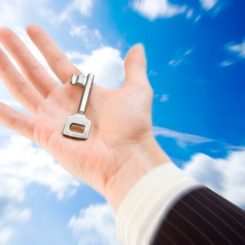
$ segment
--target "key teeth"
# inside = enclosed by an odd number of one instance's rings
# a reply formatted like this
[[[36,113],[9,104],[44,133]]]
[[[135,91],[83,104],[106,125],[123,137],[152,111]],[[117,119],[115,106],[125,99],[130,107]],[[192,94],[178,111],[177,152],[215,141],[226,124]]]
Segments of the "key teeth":
[[[91,81],[92,79],[92,83],[94,81],[94,77],[96,77],[92,74],[90,73],[86,76],[82,75],[78,75],[72,74],[72,75],[70,79],[71,86],[72,85],[77,85],[77,84],[79,85],[86,86],[86,85],[90,79]]]
[[[86,86],[87,80],[89,75],[87,76],[81,75],[83,74],[77,75],[73,74],[71,77],[70,81],[71,85],[77,85]]]
[[[77,80],[77,76],[73,74],[72,75],[70,81],[71,84],[74,85],[76,84]]]

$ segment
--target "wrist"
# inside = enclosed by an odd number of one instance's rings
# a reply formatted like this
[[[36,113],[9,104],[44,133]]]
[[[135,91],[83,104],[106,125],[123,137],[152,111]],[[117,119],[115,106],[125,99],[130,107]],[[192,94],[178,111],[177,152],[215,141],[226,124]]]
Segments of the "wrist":
[[[156,140],[152,137],[148,138],[139,144],[131,147],[130,151],[132,152],[129,157],[122,166],[110,179],[107,184],[105,196],[107,200],[115,211],[116,211],[122,200],[127,193],[133,186],[138,180],[154,168],[162,164],[167,163],[171,161],[167,155],[160,147]]]

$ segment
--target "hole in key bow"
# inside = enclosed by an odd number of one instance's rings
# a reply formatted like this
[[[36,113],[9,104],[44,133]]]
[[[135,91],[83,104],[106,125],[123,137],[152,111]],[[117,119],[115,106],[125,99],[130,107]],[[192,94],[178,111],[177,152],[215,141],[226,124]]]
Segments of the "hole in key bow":
[[[86,128],[82,125],[76,124],[74,123],[70,125],[70,130],[78,133],[83,133],[85,129]]]

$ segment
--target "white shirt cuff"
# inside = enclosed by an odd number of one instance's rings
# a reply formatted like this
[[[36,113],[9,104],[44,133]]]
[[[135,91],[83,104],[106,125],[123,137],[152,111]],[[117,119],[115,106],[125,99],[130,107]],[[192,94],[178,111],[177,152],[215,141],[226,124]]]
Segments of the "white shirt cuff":
[[[149,245],[154,233],[159,225],[159,222],[163,220],[171,207],[181,196],[195,188],[199,187],[201,185],[185,174],[172,163],[165,163],[157,167],[156,167],[140,179],[129,191],[120,204],[116,216],[116,229],[119,239],[123,245]]]

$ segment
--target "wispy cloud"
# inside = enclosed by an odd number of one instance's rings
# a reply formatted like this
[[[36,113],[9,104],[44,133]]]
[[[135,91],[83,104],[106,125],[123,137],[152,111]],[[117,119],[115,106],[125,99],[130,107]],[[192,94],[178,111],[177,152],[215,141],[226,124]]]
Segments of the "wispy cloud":
[[[227,67],[231,66],[236,62],[234,60],[228,59],[226,60],[225,60],[220,63],[220,67]]]
[[[200,1],[202,8],[208,11],[212,9],[217,5],[218,1],[219,0],[200,0]]]
[[[180,6],[173,4],[172,4],[167,0],[150,0],[152,1],[146,0],[134,0],[132,3],[132,8],[137,12],[150,20],[154,20],[158,18],[170,18],[174,16],[178,15],[182,13],[185,13],[186,9],[186,6]]]
[[[67,6],[68,9],[71,9],[71,11],[77,11],[81,14],[86,16],[90,16],[91,14],[92,9],[94,4],[94,0],[73,0],[70,5]]]
[[[74,12],[77,12],[83,16],[90,16],[93,8],[93,0],[74,0],[70,2],[65,8],[57,17],[58,17],[58,21],[70,21],[72,16]]]
[[[70,31],[70,35],[73,37],[77,37],[86,45],[84,46],[90,47],[99,46],[102,40],[102,36],[99,30],[97,29],[91,29],[87,27],[89,26],[83,25],[72,25]]]
[[[192,54],[193,50],[194,49],[189,49],[185,51],[184,52],[177,56],[173,59],[172,59],[168,62],[169,66],[176,67],[183,63],[185,63],[188,57]]]
[[[75,14],[79,14],[84,17],[90,17],[93,9],[94,4],[94,0],[73,0],[66,4],[65,7],[59,12],[54,10],[54,8],[46,7],[42,7],[39,9],[39,13],[43,18],[47,20],[53,24],[60,24],[64,22],[68,22],[73,23],[73,15]],[[51,4],[51,0],[47,0],[50,2]]]
[[[132,0],[132,4],[131,5],[132,9],[151,21],[153,21],[159,18],[165,18],[165,19],[174,17],[181,14],[187,19],[193,20],[196,24],[202,17],[204,10],[206,13],[210,12],[215,13],[217,14],[221,8],[221,5],[219,4],[219,0],[199,0],[199,5],[200,3],[202,11],[199,10],[201,9],[190,7],[192,6],[188,4],[190,3],[180,5],[171,3],[169,0]]]
[[[106,204],[96,204],[80,210],[79,216],[73,216],[70,220],[68,226],[77,240],[79,245],[89,245],[93,244],[108,245],[119,245],[116,234],[115,227],[114,215],[112,210],[110,206]]]
[[[222,159],[216,159],[204,154],[199,153],[193,156],[191,160],[185,165],[184,170],[186,173],[193,177],[202,184],[206,185],[212,189],[236,204],[245,209],[245,194],[244,190],[245,182],[245,151],[244,150],[240,151],[231,152],[226,158]]]
[[[160,98],[160,102],[165,103],[168,101],[169,101],[169,97],[171,97],[167,94],[162,94]]]
[[[232,65],[241,60],[245,60],[245,39],[243,42],[239,43],[237,43],[231,42],[225,45],[225,50],[232,56],[228,59],[223,60],[220,65],[222,67],[228,67]]]
[[[75,37],[80,39],[81,44],[86,48],[92,49],[98,47],[102,45],[103,38],[101,33],[99,29],[90,26],[90,18],[92,15],[93,9],[95,4],[95,0],[72,0],[65,5],[61,11],[55,11],[54,8],[44,7],[40,8],[39,12],[43,19],[44,19],[53,25],[53,26],[58,27],[62,26],[67,23],[70,29],[69,33],[71,37]],[[77,21],[78,17],[83,18],[82,24]]]
[[[226,45],[226,47],[227,51],[228,51],[232,54],[236,56],[236,57],[241,59],[245,59],[245,39],[243,42],[235,44],[236,43],[230,43]]]
[[[214,140],[209,138],[201,136],[190,134],[185,133],[169,129],[168,128],[158,127],[154,126],[153,129],[154,136],[160,136],[173,139],[177,141],[178,143],[183,144],[199,144],[204,143],[211,142]]]

